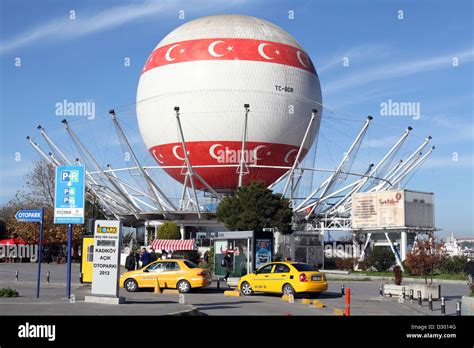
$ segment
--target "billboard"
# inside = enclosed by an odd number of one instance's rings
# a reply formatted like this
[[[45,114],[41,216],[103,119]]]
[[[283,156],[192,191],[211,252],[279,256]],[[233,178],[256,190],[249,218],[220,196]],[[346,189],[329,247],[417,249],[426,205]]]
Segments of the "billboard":
[[[352,228],[357,229],[362,228],[366,229],[375,228],[415,227],[424,228],[434,228],[434,201],[432,193],[427,193],[404,190],[390,190],[392,191],[372,192],[367,192],[354,194],[352,198]],[[411,212],[417,212],[415,215]]]

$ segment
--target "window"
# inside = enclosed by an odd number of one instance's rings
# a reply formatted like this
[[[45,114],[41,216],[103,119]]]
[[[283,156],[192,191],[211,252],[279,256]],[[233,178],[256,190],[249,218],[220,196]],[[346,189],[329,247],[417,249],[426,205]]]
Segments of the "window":
[[[188,260],[184,260],[184,262],[187,267],[191,269],[194,268],[199,268],[197,267],[199,266],[194,263]]]
[[[291,265],[299,271],[299,272],[306,271],[318,271],[318,270],[315,266],[303,263],[296,263]]]
[[[89,262],[93,262],[93,257],[94,245],[91,245],[87,247],[86,261]]]
[[[273,264],[268,264],[268,265],[261,267],[263,268],[258,269],[257,273],[260,274],[262,274],[271,273],[272,267],[273,269]]]
[[[157,262],[159,263],[154,263],[150,265],[147,269],[150,272],[159,272],[163,270],[163,263],[161,262]]]
[[[287,265],[283,264],[277,264],[275,267],[274,273],[286,273],[290,272],[290,268]]]
[[[165,262],[164,265],[164,271],[175,271],[180,270],[180,268],[177,262]]]

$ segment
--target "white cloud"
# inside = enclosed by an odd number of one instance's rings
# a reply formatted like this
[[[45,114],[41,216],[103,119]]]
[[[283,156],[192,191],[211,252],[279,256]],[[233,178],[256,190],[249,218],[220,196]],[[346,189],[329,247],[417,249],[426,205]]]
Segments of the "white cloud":
[[[382,66],[378,66],[372,69],[368,69],[354,74],[347,78],[342,78],[331,82],[325,85],[324,90],[326,94],[332,94],[348,88],[364,85],[372,82],[416,74],[442,68],[453,68],[451,64],[453,57],[457,57],[459,60],[459,64],[461,64],[472,61],[474,57],[474,52],[471,48],[464,51],[430,58],[401,62]]]
[[[62,41],[71,40],[76,38],[116,27],[135,20],[141,18],[153,16],[159,13],[169,13],[173,8],[177,8],[178,2],[168,0],[152,1],[148,0],[137,4],[118,6],[94,13],[76,12],[76,20],[71,20],[67,15],[62,18],[57,18],[37,26],[16,36],[6,40],[0,45],[0,55],[4,54],[31,44],[48,41]],[[196,3],[195,8],[200,10],[213,7],[216,4],[208,1]],[[231,6],[245,2],[245,0],[232,0],[226,2],[223,6]]]

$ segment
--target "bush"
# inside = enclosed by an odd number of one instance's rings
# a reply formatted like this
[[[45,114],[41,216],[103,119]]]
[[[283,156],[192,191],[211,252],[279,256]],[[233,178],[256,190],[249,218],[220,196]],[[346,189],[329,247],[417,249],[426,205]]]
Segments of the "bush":
[[[157,232],[159,240],[160,239],[181,239],[181,236],[179,228],[174,222],[170,221],[166,221],[158,228],[158,232]]]
[[[395,257],[389,248],[383,247],[374,247],[369,256],[367,260],[369,267],[374,267],[378,271],[384,272],[390,269],[395,263]]]
[[[16,290],[9,288],[4,288],[0,289],[0,297],[18,297],[19,295],[19,294]]]
[[[352,270],[355,263],[355,259],[353,258],[337,258],[336,257],[335,262],[337,269],[342,270]]]
[[[364,261],[359,261],[358,264],[358,269],[363,271],[367,271],[367,270],[369,267],[368,261],[366,260],[362,260]]]
[[[447,257],[442,263],[438,269],[441,273],[464,273],[466,268],[467,261],[467,257],[463,256],[454,256],[450,257]]]
[[[402,281],[403,275],[403,273],[401,267],[397,265],[393,269],[394,274],[395,282],[396,285],[400,285]]]

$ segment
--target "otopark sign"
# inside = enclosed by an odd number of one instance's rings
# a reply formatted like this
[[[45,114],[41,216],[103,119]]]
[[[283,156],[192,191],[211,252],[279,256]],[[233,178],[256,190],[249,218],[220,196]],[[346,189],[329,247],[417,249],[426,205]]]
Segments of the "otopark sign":
[[[85,171],[83,166],[56,166],[55,189],[55,198],[54,219],[54,223],[59,224],[84,224],[85,182]]]
[[[94,230],[93,269],[91,294],[103,296],[118,297],[118,284],[120,272],[120,245],[122,230],[122,225],[120,221],[110,220],[96,220]]]

